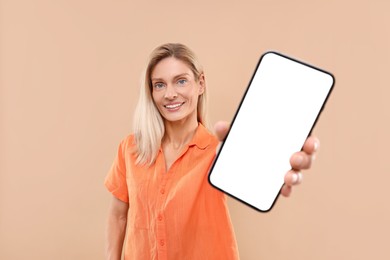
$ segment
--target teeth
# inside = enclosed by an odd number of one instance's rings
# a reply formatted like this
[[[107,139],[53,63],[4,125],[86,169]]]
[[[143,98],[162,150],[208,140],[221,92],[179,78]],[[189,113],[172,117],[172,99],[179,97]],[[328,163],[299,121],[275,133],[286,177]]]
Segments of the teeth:
[[[169,109],[173,109],[178,107],[182,105],[183,104],[177,104],[173,105],[165,105],[165,107]]]

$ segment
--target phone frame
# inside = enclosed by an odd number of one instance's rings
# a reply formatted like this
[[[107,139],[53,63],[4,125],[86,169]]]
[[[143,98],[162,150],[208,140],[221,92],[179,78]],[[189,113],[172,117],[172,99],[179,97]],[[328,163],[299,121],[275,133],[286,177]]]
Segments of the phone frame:
[[[333,74],[329,72],[309,64],[286,55],[280,53],[276,51],[268,51],[263,53],[260,58],[257,64],[250,80],[248,86],[245,91],[236,111],[233,117],[232,122],[226,136],[222,142],[214,160],[210,168],[208,176],[208,181],[212,187],[213,187],[224,193],[257,211],[264,213],[268,212],[273,209],[274,206],[280,195],[282,188],[284,184],[280,187],[279,191],[271,205],[268,210],[262,210],[233,195],[226,191],[214,185],[211,181],[210,177],[212,173],[213,169],[224,146],[226,140],[230,133],[230,131],[234,124],[237,116],[238,115],[242,105],[251,86],[254,78],[263,59],[267,54],[274,54],[293,61],[299,63],[303,65],[327,74],[331,76],[332,80],[332,84],[315,119],[309,132],[306,138],[310,136],[328,100],[331,93],[332,93],[335,83],[335,78]],[[301,150],[301,152],[303,148],[303,144]]]

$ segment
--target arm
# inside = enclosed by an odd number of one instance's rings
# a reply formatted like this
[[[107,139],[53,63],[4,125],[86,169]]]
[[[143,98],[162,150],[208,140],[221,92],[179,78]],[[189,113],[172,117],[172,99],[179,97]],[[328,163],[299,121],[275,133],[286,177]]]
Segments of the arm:
[[[127,216],[129,204],[122,201],[114,197],[112,197],[109,210],[107,227],[106,232],[106,260],[120,260],[121,258],[123,244],[125,236],[127,220]]]

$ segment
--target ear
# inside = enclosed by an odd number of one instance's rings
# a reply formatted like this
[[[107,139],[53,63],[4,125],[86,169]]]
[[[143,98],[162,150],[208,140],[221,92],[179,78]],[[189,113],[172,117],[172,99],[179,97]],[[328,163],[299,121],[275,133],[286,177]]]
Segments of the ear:
[[[205,78],[204,73],[201,73],[199,77],[199,84],[200,88],[199,89],[199,93],[197,94],[202,95],[204,93],[206,86]]]

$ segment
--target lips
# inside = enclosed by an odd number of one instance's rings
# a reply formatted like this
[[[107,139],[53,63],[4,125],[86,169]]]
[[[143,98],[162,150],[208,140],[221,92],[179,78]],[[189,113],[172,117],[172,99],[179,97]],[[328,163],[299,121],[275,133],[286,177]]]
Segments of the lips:
[[[186,102],[177,102],[175,103],[171,103],[163,106],[167,109],[172,111],[177,110]]]

